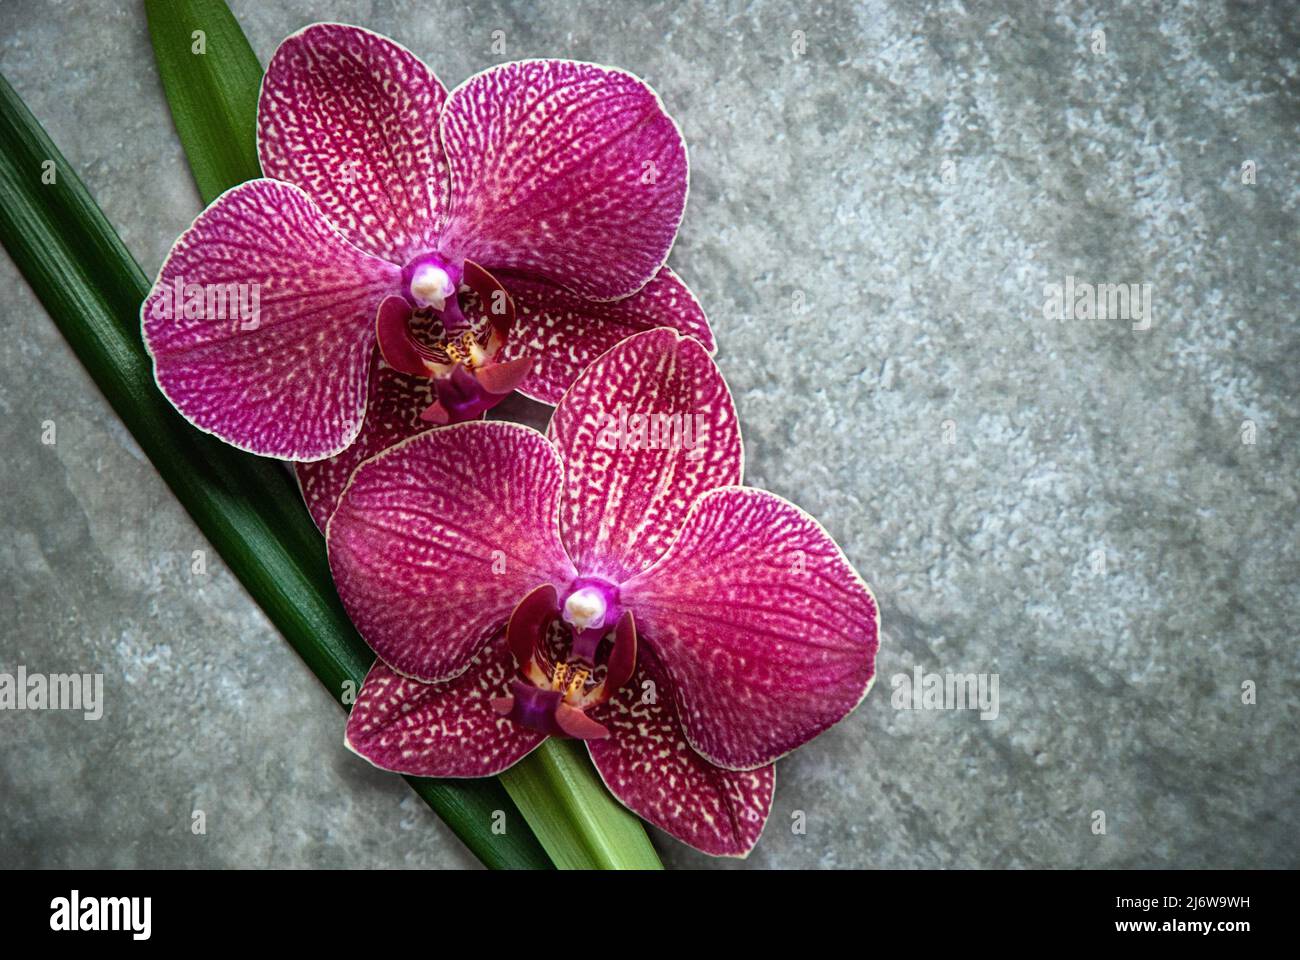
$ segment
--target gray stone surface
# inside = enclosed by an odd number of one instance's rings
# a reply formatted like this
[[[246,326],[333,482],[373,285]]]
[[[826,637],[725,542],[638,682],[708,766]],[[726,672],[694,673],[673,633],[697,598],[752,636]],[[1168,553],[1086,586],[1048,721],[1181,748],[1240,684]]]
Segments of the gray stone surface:
[[[565,56],[622,65],[652,81],[685,131],[692,157],[691,202],[671,261],[709,308],[746,433],[749,481],[795,500],[823,520],[879,594],[885,626],[879,685],[853,717],[783,762],[767,835],[747,863],[714,862],[656,834],[669,865],[730,867],[1299,866],[1297,588],[1297,239],[1300,17],[1294,4],[883,3],[739,4],[293,2],[232,4],[264,63],[281,37],[314,19],[346,19],[395,37],[426,58],[449,86],[493,62],[491,31],[504,30],[508,57]],[[193,577],[189,558],[204,542],[97,393],[7,258],[0,258],[0,669],[103,671],[108,705],[99,723],[56,713],[0,714],[0,862],[7,866],[470,866],[476,862],[404,786],[342,750],[340,713],[218,561]],[[150,274],[200,207],[157,80],[137,3],[6,0],[0,7],[0,68],[48,128]],[[999,717],[891,707],[891,677],[914,669],[998,674]],[[1154,322],[1044,319],[1044,284],[1151,283]],[[207,811],[207,836],[190,834],[193,809]],[[57,422],[57,444],[41,445],[43,421]]]

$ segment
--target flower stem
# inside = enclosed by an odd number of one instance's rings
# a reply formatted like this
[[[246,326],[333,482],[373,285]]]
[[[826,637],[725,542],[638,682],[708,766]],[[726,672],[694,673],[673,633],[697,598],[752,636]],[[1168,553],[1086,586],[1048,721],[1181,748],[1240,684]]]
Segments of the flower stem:
[[[560,869],[662,869],[662,865],[639,820],[614,800],[592,765],[585,749],[575,741],[551,738],[499,778],[552,860]]]

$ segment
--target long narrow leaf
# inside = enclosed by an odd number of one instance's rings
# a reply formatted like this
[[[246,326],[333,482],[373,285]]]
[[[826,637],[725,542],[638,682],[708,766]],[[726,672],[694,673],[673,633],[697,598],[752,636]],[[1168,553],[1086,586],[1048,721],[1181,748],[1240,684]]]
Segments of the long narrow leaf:
[[[157,64],[181,141],[205,200],[258,173],[254,127],[261,72],[251,48],[223,0],[145,0]],[[613,800],[584,753],[571,745],[549,741],[501,777],[510,795],[556,865],[567,868],[661,868],[661,864],[639,820]],[[192,44],[197,34],[208,38],[204,54],[196,54]],[[205,155],[214,144],[221,145],[221,154],[214,158]],[[243,154],[226,149],[238,145]]]
[[[118,415],[213,546],[305,662],[336,697],[342,698],[348,682],[357,690],[374,657],[351,625],[332,587],[322,540],[308,517],[292,479],[279,464],[244,454],[191,427],[168,403],[154,384],[151,364],[140,338],[138,311],[149,285],[144,275],[72,169],[4,77],[0,75],[0,237],[13,260]],[[514,805],[497,781],[411,781],[414,788],[486,865],[497,867],[542,868],[552,865],[534,836],[513,813]],[[507,811],[507,833],[493,834],[494,811]]]
[[[258,94],[263,71],[254,51],[224,0],[146,0],[145,9],[155,57],[176,128],[204,203],[210,203],[230,186],[261,176],[256,147],[256,115]]]

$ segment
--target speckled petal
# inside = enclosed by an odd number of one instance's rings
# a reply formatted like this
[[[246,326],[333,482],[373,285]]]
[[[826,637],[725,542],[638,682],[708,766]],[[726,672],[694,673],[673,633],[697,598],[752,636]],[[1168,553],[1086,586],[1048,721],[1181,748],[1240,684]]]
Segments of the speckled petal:
[[[771,493],[750,488],[734,487],[711,491],[695,503],[677,541],[656,565],[622,586],[621,597],[673,680],[680,719],[691,746],[712,763],[732,769],[749,769],[765,765],[816,736],[851,712],[866,694],[873,678],[878,639],[878,611],[873,595],[825,530],[811,516]]]
[[[670,269],[664,266],[646,286],[633,295],[617,301],[592,301],[571,293],[555,285],[517,275],[507,275],[503,281],[517,309],[515,322],[502,354],[505,359],[530,356],[536,359],[528,378],[516,389],[535,400],[557,405],[566,390],[592,361],[630,335],[658,327],[671,327],[700,341],[711,354],[716,347],[703,310],[692,293]]]
[[[593,717],[611,730],[609,738],[586,741],[592,760],[611,792],[634,813],[695,848],[715,856],[745,856],[757,842],[769,814],[775,783],[775,767],[770,764],[751,771],[728,771],[712,765],[696,753],[685,740],[674,709],[671,682],[651,654],[643,653],[631,683],[621,689],[610,703],[593,711]]]
[[[359,431],[365,407],[367,376],[375,338],[374,323],[376,306],[398,281],[398,269],[353,247],[333,229],[307,195],[295,186],[272,180],[254,180],[227,191],[205,210],[173,247],[141,311],[144,340],[153,357],[158,385],[179,411],[199,427],[238,447],[262,455],[294,460],[314,460],[333,455],[348,446]],[[176,294],[178,284],[204,298],[188,315]]]
[[[361,431],[354,443],[341,453],[327,459],[308,463],[296,463],[295,467],[302,494],[313,519],[322,531],[335,508],[349,477],[360,463],[403,440],[432,428],[432,424],[420,419],[420,413],[434,401],[430,379],[400,373],[386,364],[376,350],[372,358],[366,411]]]
[[[557,515],[561,476],[558,458],[541,433],[519,425],[496,421],[463,423],[424,432],[363,463],[354,474],[326,528],[330,562],[339,595],[362,636],[387,664],[404,675],[427,681],[443,681],[457,676],[490,638],[505,625],[515,604],[540,583],[567,584],[575,574],[558,537]]]
[[[681,337],[675,329],[660,328],[631,336],[590,365],[559,403],[548,429],[565,465],[565,496],[561,518],[564,541],[578,569],[585,575],[600,575],[618,583],[653,563],[675,538],[693,501],[708,490],[741,481],[742,457],[739,428],[732,401],[720,372],[698,340]]]
[[[264,175],[296,184],[308,192],[331,220],[356,246],[400,265],[433,248],[440,217],[446,212],[447,176],[436,121],[446,97],[445,87],[417,57],[393,41],[361,28],[340,24],[314,24],[285,39],[272,57],[262,86],[258,112],[259,154]]]
[[[513,672],[513,661],[502,637],[498,637],[481,650],[462,675],[446,683],[426,684],[399,675],[379,660],[368,674],[347,722],[345,743],[353,751],[381,769],[417,776],[455,778],[494,776],[508,768],[541,743],[545,736],[499,717],[491,708],[491,699],[503,693]]]
[[[652,278],[668,255],[684,209],[687,185],[687,158],[681,135],[656,94],[638,78],[618,70],[564,60],[534,60],[503,64],[474,76],[451,93],[441,118],[441,133],[453,182],[451,214],[439,243],[447,256],[474,260],[491,270],[508,269],[546,278],[588,298],[609,299],[630,295]]]

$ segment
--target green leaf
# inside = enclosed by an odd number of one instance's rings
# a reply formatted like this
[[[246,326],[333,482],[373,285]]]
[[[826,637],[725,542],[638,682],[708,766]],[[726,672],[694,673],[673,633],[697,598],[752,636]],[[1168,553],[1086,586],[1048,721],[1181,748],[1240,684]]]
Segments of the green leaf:
[[[547,852],[560,869],[663,869],[640,821],[614,800],[593,767],[585,748],[573,741],[550,738],[526,758],[499,777]]]
[[[197,182],[207,201],[246,179],[259,175],[255,141],[256,109],[262,73],[248,43],[223,0],[145,0],[158,67],[172,114]],[[660,867],[659,861],[640,822],[610,796],[583,750],[573,750],[571,745],[548,743],[518,764],[503,777],[512,798],[552,859],[561,867]],[[242,154],[221,168],[223,179],[204,181],[214,168],[204,153],[213,145],[242,145]],[[207,36],[206,54],[191,54],[189,43],[196,30]]]
[[[223,0],[146,0],[145,10],[158,69],[177,130],[205,206],[230,187],[261,176],[256,143],[256,113],[263,70],[243,31]]]
[[[304,507],[292,476],[281,464],[244,454],[189,425],[158,391],[140,333],[139,310],[150,284],[73,170],[4,78],[0,75],[0,235],[7,251],[108,401],[195,522],[262,609],[326,687],[341,699],[347,681],[357,690],[374,658],[348,619],[332,587],[323,542]],[[497,781],[435,781],[412,778],[411,785],[483,862],[493,867],[550,868],[550,861],[529,830],[509,828],[514,805]],[[507,811],[507,834],[492,833],[493,814]]]

